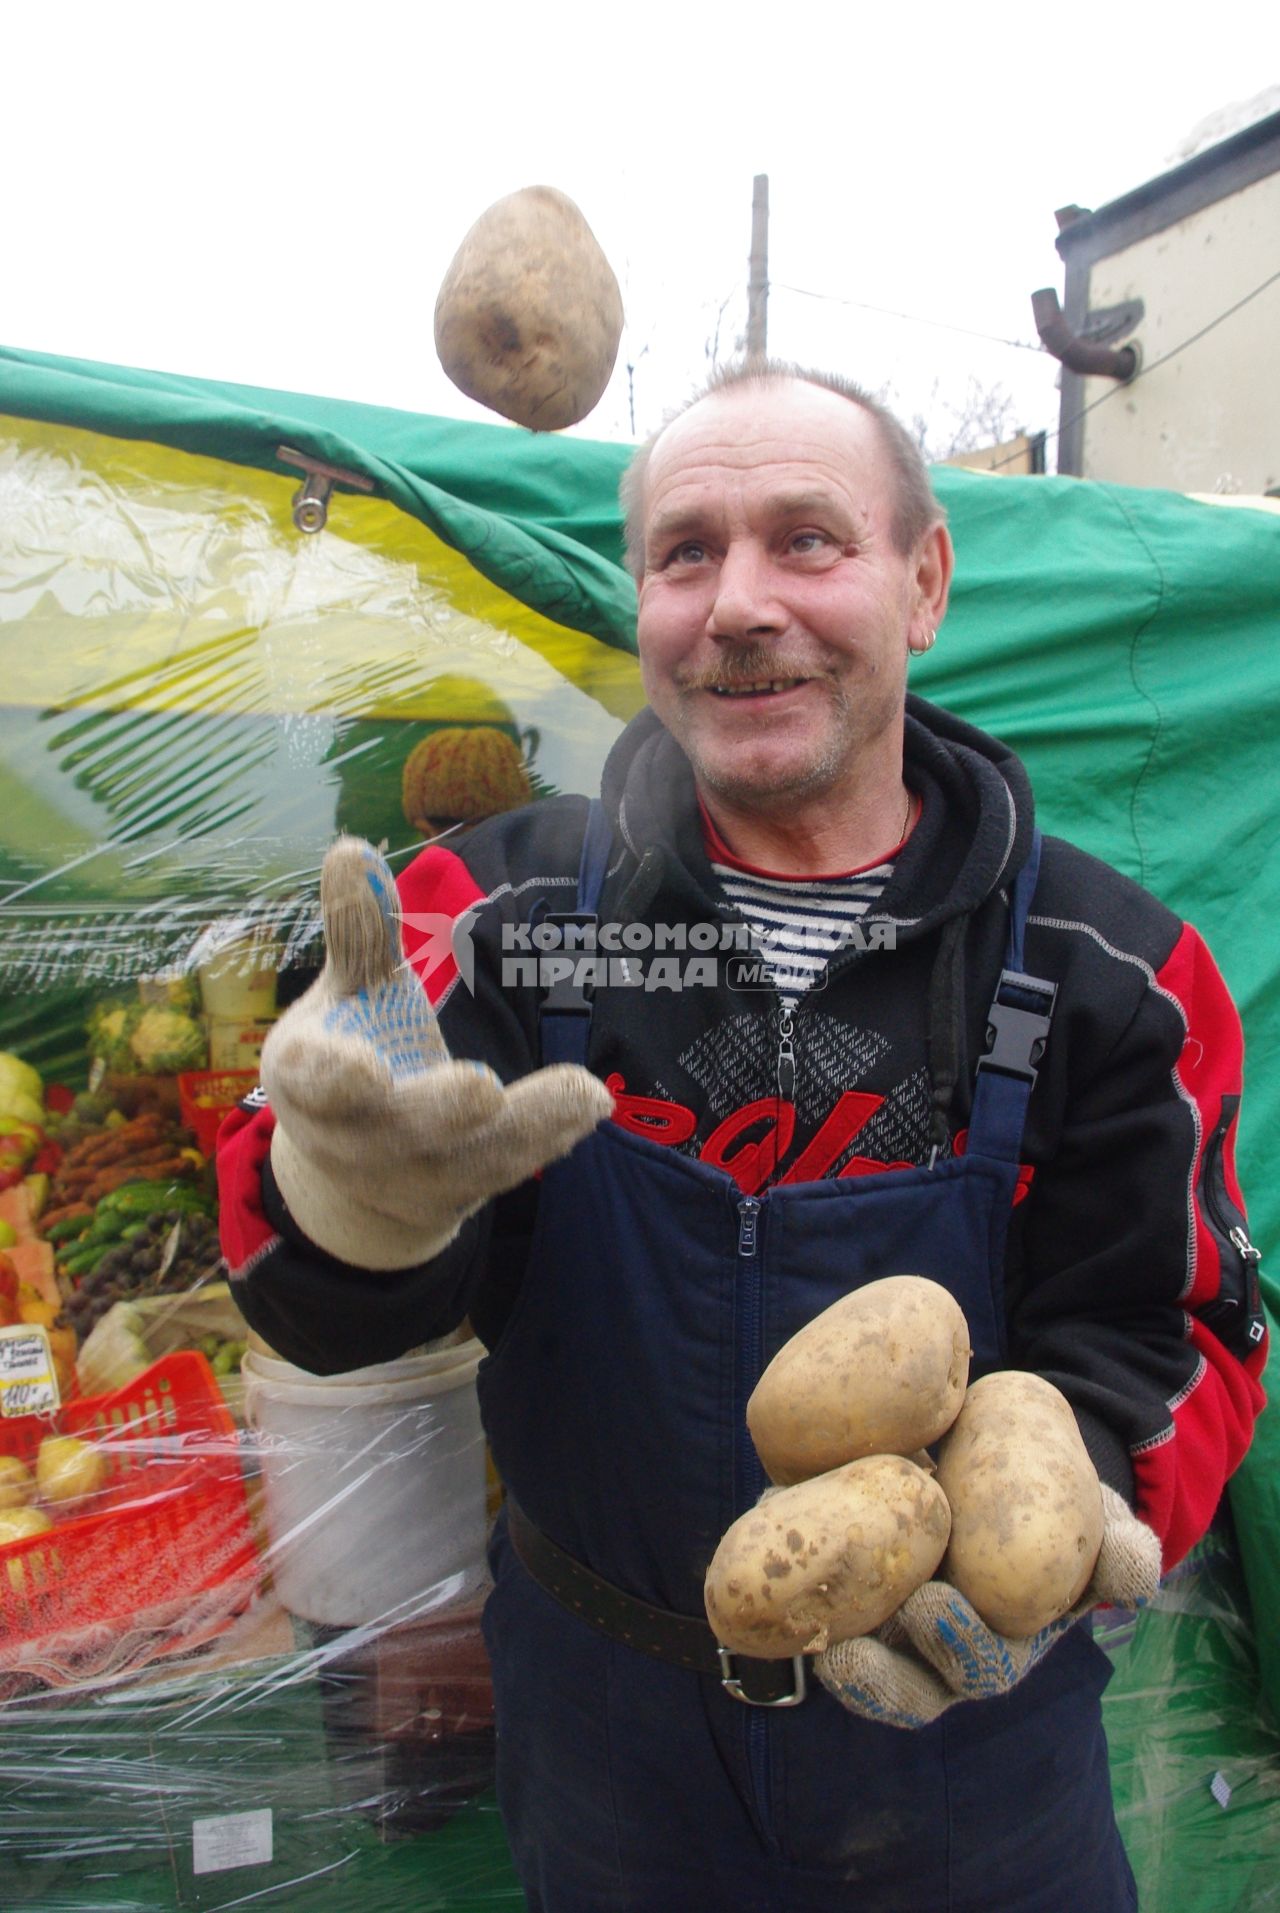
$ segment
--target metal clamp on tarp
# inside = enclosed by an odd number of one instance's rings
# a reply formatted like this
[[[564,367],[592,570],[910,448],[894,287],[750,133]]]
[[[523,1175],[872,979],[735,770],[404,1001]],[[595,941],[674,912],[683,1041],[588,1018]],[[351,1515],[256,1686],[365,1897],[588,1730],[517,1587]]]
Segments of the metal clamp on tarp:
[[[1002,972],[995,996],[988,1012],[987,1051],[978,1061],[978,1070],[989,1069],[1034,1084],[1049,1032],[1058,986],[1046,980],[1007,969]]]
[[[363,474],[325,462],[288,446],[280,445],[276,454],[281,462],[301,470],[305,477],[291,500],[293,520],[299,531],[310,535],[320,532],[326,525],[330,497],[335,483],[369,495],[374,491],[374,481]]]

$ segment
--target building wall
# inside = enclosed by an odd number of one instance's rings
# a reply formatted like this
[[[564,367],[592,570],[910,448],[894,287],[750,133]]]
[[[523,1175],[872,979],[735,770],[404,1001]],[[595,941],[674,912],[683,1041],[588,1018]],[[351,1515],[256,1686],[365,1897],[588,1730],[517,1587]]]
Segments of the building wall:
[[[954,453],[940,463],[962,468],[1015,475],[1038,475],[1045,471],[1045,433],[1019,433],[1012,439],[974,450]]]
[[[1255,288],[1276,267],[1280,217],[1280,170],[1090,265],[1087,304],[1093,311],[1140,297],[1146,314],[1132,339],[1142,346],[1143,369],[1133,385],[1117,389],[1113,380],[1092,378],[1082,381],[1085,406],[1110,393],[1083,421],[1081,475],[1120,483],[1204,492],[1265,492],[1280,486],[1280,280],[1164,364],[1157,363]]]

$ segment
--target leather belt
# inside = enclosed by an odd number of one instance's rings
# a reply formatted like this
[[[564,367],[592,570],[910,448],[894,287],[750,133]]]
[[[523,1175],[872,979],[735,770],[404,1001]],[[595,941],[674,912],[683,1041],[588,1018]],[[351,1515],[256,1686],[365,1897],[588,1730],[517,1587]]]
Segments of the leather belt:
[[[510,1538],[517,1557],[534,1580],[566,1608],[594,1628],[636,1650],[691,1671],[714,1676],[733,1698],[751,1705],[771,1707],[798,1705],[806,1696],[806,1673],[803,1655],[782,1661],[732,1655],[720,1645],[706,1621],[657,1607],[619,1589],[567,1554],[532,1524],[508,1495],[505,1504]]]

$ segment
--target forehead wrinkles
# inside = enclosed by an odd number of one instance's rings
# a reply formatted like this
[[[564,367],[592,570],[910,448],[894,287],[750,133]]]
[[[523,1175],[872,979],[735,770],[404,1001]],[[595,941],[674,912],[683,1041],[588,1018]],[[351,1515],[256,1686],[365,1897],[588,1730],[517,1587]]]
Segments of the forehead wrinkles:
[[[707,396],[671,422],[653,447],[651,469],[698,447],[720,461],[780,461],[811,456],[832,461],[836,468],[859,466],[876,443],[876,426],[869,414],[846,399],[800,382],[783,381],[763,387],[733,390]]]
[[[809,402],[816,396],[803,389],[786,388],[761,403],[748,403],[738,394],[705,400],[674,421],[654,446],[645,487],[645,518],[648,525],[678,497],[682,506],[698,502],[709,509],[723,504],[739,507],[770,492],[834,496],[864,524],[875,515],[874,507],[884,491],[870,435],[875,425],[843,400],[834,407]]]
[[[781,467],[805,468],[844,485],[865,469],[861,448],[852,443],[830,444],[801,432],[767,427],[762,423],[751,430],[716,431],[709,421],[697,421],[695,429],[685,429],[685,417],[669,428],[653,451],[649,472],[650,490],[656,489],[683,473],[704,473],[709,479],[721,474],[746,474]]]
[[[840,466],[827,461],[792,458],[760,465],[702,457],[677,462],[649,486],[646,534],[661,539],[688,529],[727,530],[731,525],[766,526],[786,519],[799,521],[812,516],[837,532],[864,533],[874,520],[872,502],[862,497],[851,475]]]

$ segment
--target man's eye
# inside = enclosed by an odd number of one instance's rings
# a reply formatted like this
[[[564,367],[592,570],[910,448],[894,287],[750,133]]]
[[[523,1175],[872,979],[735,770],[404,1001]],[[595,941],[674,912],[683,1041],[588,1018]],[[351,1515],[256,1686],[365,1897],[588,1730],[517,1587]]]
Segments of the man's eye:
[[[668,563],[679,565],[696,565],[704,561],[706,556],[706,547],[696,540],[686,540],[674,547],[669,555]]]
[[[794,534],[790,540],[790,549],[802,555],[821,550],[828,542],[826,535],[811,529]]]

